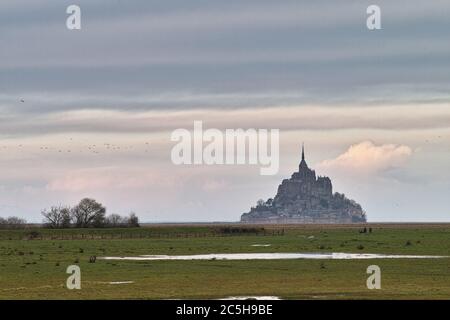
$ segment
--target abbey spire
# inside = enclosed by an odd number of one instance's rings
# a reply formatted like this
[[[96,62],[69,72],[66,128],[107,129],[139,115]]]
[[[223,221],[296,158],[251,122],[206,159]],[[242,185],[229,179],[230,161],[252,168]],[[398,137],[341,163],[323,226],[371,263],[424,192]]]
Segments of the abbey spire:
[[[304,151],[304,143],[302,143],[302,160],[305,160]]]
[[[299,170],[304,169],[308,169],[308,165],[306,164],[304,150],[304,145],[302,142],[302,156],[301,161],[299,166]]]

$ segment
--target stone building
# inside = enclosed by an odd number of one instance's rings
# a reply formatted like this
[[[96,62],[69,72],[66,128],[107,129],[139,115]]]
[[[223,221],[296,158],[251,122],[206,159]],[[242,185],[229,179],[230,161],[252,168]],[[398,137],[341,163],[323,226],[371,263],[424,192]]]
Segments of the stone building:
[[[346,198],[344,194],[337,193],[333,193],[332,183],[329,177],[316,177],[315,171],[310,169],[305,161],[304,148],[302,145],[302,157],[298,171],[293,173],[290,179],[284,179],[278,188],[276,196],[265,201],[258,201],[257,205],[247,213],[242,214],[241,218],[241,222],[261,223],[359,223],[366,222],[366,214],[360,205],[353,200]]]

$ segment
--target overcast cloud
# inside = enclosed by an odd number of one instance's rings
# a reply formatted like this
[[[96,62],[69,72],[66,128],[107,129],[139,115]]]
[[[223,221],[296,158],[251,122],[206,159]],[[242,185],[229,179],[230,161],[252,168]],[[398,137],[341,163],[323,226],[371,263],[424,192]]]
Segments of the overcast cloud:
[[[450,221],[448,194],[450,177],[448,166],[450,159],[450,2],[445,0],[425,1],[357,1],[179,0],[162,1],[134,0],[80,0],[75,3],[82,8],[82,31],[66,30],[66,8],[72,1],[28,0],[2,0],[0,9],[0,216],[18,214],[38,222],[40,210],[53,204],[74,202],[83,196],[94,196],[105,203],[111,211],[135,211],[147,221],[235,220],[259,199],[273,196],[279,182],[295,170],[299,157],[298,149],[302,140],[307,143],[308,163],[332,177],[336,191],[344,192],[361,203],[372,221],[391,220]],[[224,167],[174,167],[170,161],[170,132],[177,128],[192,128],[193,120],[203,120],[207,128],[277,128],[281,130],[281,173],[272,177],[259,177],[258,168]],[[391,159],[396,146],[409,152],[393,168],[383,161],[388,170],[366,170],[365,174],[349,174],[349,156],[377,154],[384,161]],[[366,27],[366,7],[375,3],[382,9],[382,31],[369,31]]]

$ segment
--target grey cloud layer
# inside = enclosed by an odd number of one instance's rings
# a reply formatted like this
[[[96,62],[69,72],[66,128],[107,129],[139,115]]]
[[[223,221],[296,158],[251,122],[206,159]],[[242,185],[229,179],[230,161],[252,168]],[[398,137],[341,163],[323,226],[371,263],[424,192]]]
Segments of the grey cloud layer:
[[[205,128],[218,128],[224,130],[228,128],[275,128],[287,131],[292,130],[346,130],[350,129],[371,130],[415,130],[450,129],[450,111],[447,104],[430,104],[428,105],[399,105],[387,107],[374,106],[336,107],[304,106],[300,108],[287,107],[229,110],[199,110],[185,111],[181,110],[169,112],[165,111],[129,111],[82,110],[45,114],[31,114],[25,119],[20,115],[12,115],[0,117],[0,135],[15,136],[39,136],[58,133],[107,133],[128,134],[137,133],[146,134],[162,132],[166,133],[177,128],[185,128],[192,129],[193,121],[202,120],[205,124]]]
[[[437,89],[448,92],[450,85],[450,49],[449,22],[450,4],[446,1],[434,1],[430,3],[419,1],[378,1],[382,9],[383,31],[371,32],[365,28],[365,10],[370,1],[242,1],[81,1],[83,24],[83,30],[79,32],[65,30],[65,8],[71,1],[40,1],[25,5],[28,1],[2,1],[0,15],[0,93],[28,96],[43,93],[57,97],[63,93],[70,96],[111,95],[123,100],[133,95],[148,96],[161,96],[192,92],[200,95],[215,94],[263,94],[273,91],[272,105],[285,103],[368,100],[378,94],[367,89],[384,85],[399,88],[389,99],[394,99],[427,87],[423,94],[435,95]],[[88,100],[78,104],[76,108],[134,108],[139,109],[208,107],[204,102],[198,106],[193,103],[166,101],[120,105],[105,98],[103,105],[90,105]],[[24,112],[47,111],[42,101],[30,100],[31,106],[15,106]],[[60,105],[49,106],[49,111],[75,108],[66,101],[60,101]],[[258,106],[258,101],[242,99],[238,106]],[[210,99],[211,107],[226,107],[227,104]],[[287,92],[297,94],[298,100],[279,93]]]

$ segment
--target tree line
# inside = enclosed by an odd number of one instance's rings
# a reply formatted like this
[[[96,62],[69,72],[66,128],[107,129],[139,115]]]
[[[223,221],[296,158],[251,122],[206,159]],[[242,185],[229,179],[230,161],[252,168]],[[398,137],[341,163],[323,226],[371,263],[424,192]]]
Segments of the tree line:
[[[48,209],[44,209],[41,213],[44,219],[43,223],[43,227],[52,229],[75,228],[87,228],[140,227],[139,220],[135,213],[131,213],[127,216],[123,216],[114,213],[107,216],[106,213],[106,208],[102,204],[91,198],[84,198],[76,205],[72,207],[68,206],[53,206]],[[16,217],[10,217],[5,219],[0,217],[0,228],[22,228],[27,224],[26,220]]]
[[[26,220],[15,216],[10,216],[12,217],[4,218],[0,217],[0,229],[19,229],[24,227],[27,223],[27,221]]]

